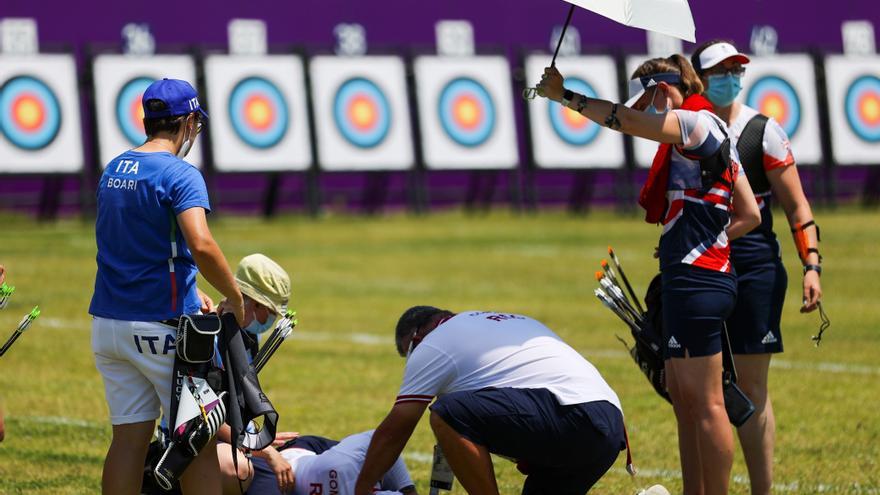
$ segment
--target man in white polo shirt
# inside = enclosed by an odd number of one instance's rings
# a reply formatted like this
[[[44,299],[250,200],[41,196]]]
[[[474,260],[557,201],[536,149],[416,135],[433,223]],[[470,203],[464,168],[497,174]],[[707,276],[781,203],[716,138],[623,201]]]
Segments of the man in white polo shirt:
[[[625,444],[622,411],[618,397],[593,366],[542,323],[523,315],[472,311],[457,314],[429,306],[416,306],[403,313],[396,327],[397,352],[407,358],[403,382],[393,408],[374,433],[354,494],[369,495],[376,481],[385,473],[402,451],[425,409],[431,404],[430,424],[452,469],[468,494],[498,494],[490,452],[516,460],[518,469],[527,475],[522,494],[584,494],[612,465]]]

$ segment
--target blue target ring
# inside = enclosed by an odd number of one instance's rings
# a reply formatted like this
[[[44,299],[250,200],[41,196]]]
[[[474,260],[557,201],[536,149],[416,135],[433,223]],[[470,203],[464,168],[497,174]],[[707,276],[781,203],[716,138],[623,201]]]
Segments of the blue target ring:
[[[774,118],[780,125],[790,138],[795,136],[801,121],[801,104],[797,93],[791,84],[781,77],[771,75],[762,77],[751,86],[746,97],[746,104],[763,114]]]
[[[233,128],[240,139],[252,147],[263,149],[274,147],[285,135],[289,126],[289,112],[287,103],[283,95],[275,84],[262,77],[248,77],[236,84],[230,94],[229,101],[229,115]]]
[[[115,112],[118,128],[133,147],[142,144],[146,139],[143,123],[144,116],[142,98],[145,91],[156,79],[142,76],[131,79],[122,86],[117,96],[115,104]]]
[[[345,81],[337,90],[334,102],[334,118],[336,126],[342,136],[350,143],[361,148],[372,148],[378,145],[387,137],[391,124],[392,117],[391,108],[383,91],[373,82],[363,77],[357,77]]]
[[[0,89],[0,129],[13,145],[21,149],[32,151],[43,149],[52,143],[57,136],[61,126],[61,110],[57,97],[50,87],[39,78],[31,76],[16,76],[6,81]]]
[[[872,75],[866,75],[858,78],[850,84],[845,97],[844,108],[847,121],[855,134],[861,139],[870,143],[880,142],[880,78]]]
[[[550,123],[557,135],[568,144],[575,146],[585,146],[593,142],[599,134],[600,126],[594,122],[580,115],[575,111],[565,107],[555,102],[548,101],[547,106]],[[597,98],[597,94],[589,83],[579,78],[568,77],[564,80],[566,88],[591,98]]]
[[[495,106],[490,94],[483,85],[473,79],[465,77],[460,77],[448,82],[441,91],[438,106],[438,114],[442,127],[446,133],[454,142],[467,147],[475,147],[484,143],[492,134],[495,128],[496,116]]]

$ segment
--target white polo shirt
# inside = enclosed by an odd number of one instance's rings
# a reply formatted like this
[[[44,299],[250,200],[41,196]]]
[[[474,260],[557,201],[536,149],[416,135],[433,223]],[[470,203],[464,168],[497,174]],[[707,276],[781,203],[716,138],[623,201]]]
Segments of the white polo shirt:
[[[280,454],[292,464],[295,477],[294,495],[335,494],[349,494],[353,493],[360,472],[373,434],[373,430],[346,437],[333,447],[319,455],[303,449],[294,448],[282,450]],[[373,494],[398,494],[400,489],[414,485],[402,459],[398,458],[391,468],[384,476],[376,488],[389,491],[378,491]]]
[[[418,344],[407,360],[403,382],[395,403],[416,401],[431,402],[435,396],[460,391],[478,390],[486,387],[532,389],[547,389],[564,405],[606,400],[622,411],[618,396],[605,381],[596,368],[542,323],[522,315],[488,312],[468,311],[459,314],[442,323]]]

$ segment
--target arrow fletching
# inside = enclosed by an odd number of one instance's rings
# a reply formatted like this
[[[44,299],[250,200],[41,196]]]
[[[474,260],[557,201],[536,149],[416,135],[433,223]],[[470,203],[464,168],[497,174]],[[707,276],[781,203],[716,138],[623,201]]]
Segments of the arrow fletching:
[[[10,286],[4,283],[0,287],[0,309],[5,309],[8,304],[10,298],[15,291],[15,286]]]
[[[4,355],[24,331],[28,329],[32,322],[38,318],[41,312],[38,306],[35,306],[31,311],[31,312],[24,316],[16,329],[0,349],[0,356]]]

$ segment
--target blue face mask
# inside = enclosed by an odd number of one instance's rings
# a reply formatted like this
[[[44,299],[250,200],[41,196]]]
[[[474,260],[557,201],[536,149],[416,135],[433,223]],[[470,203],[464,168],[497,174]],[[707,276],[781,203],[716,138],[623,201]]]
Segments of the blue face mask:
[[[706,93],[707,98],[716,106],[721,107],[726,107],[732,104],[742,88],[741,81],[741,77],[729,73],[722,75],[712,75],[708,77],[709,84]]]
[[[649,104],[644,111],[651,115],[662,115],[668,112],[669,108],[668,100],[667,105],[662,112],[657,109],[654,105],[654,101],[659,85],[654,90],[651,100]]]
[[[276,315],[270,314],[267,319],[266,322],[261,324],[258,320],[255,315],[251,323],[246,326],[244,330],[252,334],[258,335],[264,333],[269,330],[273,328],[276,319]]]

